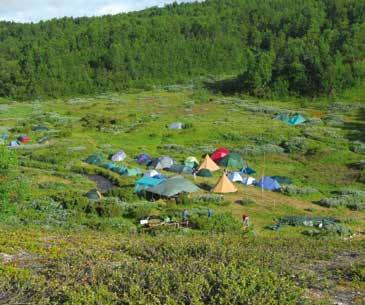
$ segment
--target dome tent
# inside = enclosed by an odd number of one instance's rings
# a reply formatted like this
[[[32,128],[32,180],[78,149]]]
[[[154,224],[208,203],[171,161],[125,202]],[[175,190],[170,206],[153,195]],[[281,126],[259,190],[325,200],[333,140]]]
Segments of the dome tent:
[[[139,155],[134,159],[136,160],[138,164],[143,165],[147,165],[150,161],[151,163],[152,158],[147,154],[143,153]]]
[[[219,148],[213,152],[211,156],[211,159],[215,162],[217,162],[223,158],[231,152],[228,149],[224,148]]]
[[[234,168],[238,169],[243,167],[244,163],[244,161],[241,156],[237,153],[230,153],[221,159],[218,163],[221,166],[223,166],[227,168]]]
[[[251,175],[256,173],[256,171],[250,167],[247,166],[246,168],[242,168],[240,171],[241,174],[247,175]]]
[[[171,158],[167,156],[162,156],[164,157],[157,158],[151,161],[149,165],[149,167],[157,170],[163,169],[167,169],[174,165],[175,163],[175,161]]]
[[[256,179],[252,177],[248,176],[247,177],[243,177],[242,179],[242,183],[247,186],[252,185],[254,185],[256,183]]]
[[[111,159],[114,162],[120,162],[125,160],[127,156],[125,152],[122,150],[120,150],[112,156]]]
[[[275,191],[279,190],[281,187],[279,183],[274,179],[270,177],[262,177],[258,183],[257,182],[257,186],[266,190]]]
[[[196,185],[181,176],[175,176],[165,180],[160,184],[154,187],[147,189],[148,192],[164,197],[173,197],[179,194],[184,193],[190,193],[198,191],[199,189]]]
[[[199,161],[194,157],[191,156],[191,157],[186,158],[185,162],[184,160],[184,165],[191,168],[195,168],[199,165]]]
[[[183,129],[185,125],[183,123],[179,122],[175,122],[169,125],[169,129],[174,129],[176,130]]]
[[[232,172],[228,174],[228,179],[233,182],[243,182],[243,179],[239,172]]]
[[[208,169],[202,168],[204,169],[200,169],[197,173],[196,175],[200,177],[211,177],[213,176],[210,170]]]
[[[144,173],[144,177],[147,177],[152,178],[156,176],[160,176],[160,173],[158,171],[154,170],[150,170]]]

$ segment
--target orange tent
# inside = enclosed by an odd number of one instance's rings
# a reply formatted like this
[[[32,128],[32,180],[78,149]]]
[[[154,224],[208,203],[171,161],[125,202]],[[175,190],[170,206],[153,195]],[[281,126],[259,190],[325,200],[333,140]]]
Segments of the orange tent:
[[[237,188],[235,186],[228,178],[225,173],[224,173],[212,191],[215,193],[233,193],[237,192]]]
[[[218,165],[208,156],[210,155],[206,155],[206,156],[201,164],[198,169],[199,170],[203,169],[207,169],[211,171],[212,172],[216,171],[220,169]]]

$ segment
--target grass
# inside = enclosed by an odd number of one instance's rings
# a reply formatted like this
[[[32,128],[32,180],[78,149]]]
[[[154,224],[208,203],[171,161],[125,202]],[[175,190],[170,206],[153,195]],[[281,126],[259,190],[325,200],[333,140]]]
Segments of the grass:
[[[31,137],[32,143],[17,151],[21,166],[13,171],[29,185],[24,195],[1,207],[0,262],[0,292],[4,295],[0,303],[61,304],[285,304],[325,304],[340,300],[341,293],[355,304],[363,302],[363,294],[353,297],[352,293],[363,290],[363,233],[365,212],[352,210],[345,207],[327,208],[314,203],[321,199],[334,197],[334,192],[340,190],[364,190],[364,184],[358,179],[362,171],[348,166],[364,159],[362,154],[351,149],[353,141],[361,141],[363,124],[360,106],[343,109],[352,99],[361,106],[365,98],[363,91],[355,89],[337,100],[335,108],[330,100],[309,101],[293,99],[260,101],[245,97],[218,96],[188,88],[177,90],[160,90],[41,101],[31,103],[1,100],[0,120],[11,140],[24,133]],[[256,178],[266,175],[291,177],[296,190],[287,195],[239,185],[237,193],[224,196],[224,202],[189,200],[183,206],[163,200],[150,205],[133,193],[135,178],[128,178],[81,162],[91,154],[99,151],[106,157],[120,149],[126,150],[128,157],[124,165],[138,168],[132,157],[144,151],[154,156],[169,155],[180,161],[191,155],[199,157],[221,145],[233,150],[248,152],[243,157],[251,167],[257,170]],[[175,214],[178,219],[184,206],[192,212],[212,209],[215,216],[228,213],[240,221],[243,213],[250,215],[252,226],[248,232],[241,229],[221,235],[192,229],[156,232],[156,237],[138,233],[138,215],[149,213],[155,215]],[[336,217],[356,234],[353,238],[303,236],[304,227],[285,227],[276,233],[265,228],[281,217],[290,215]],[[293,127],[272,119],[272,113],[286,111],[299,112],[309,118],[321,119],[329,114],[342,116],[343,124],[328,125],[321,120],[318,124]],[[99,205],[89,204],[84,195],[97,185],[83,174],[100,174],[118,186],[112,195],[120,198],[107,198]],[[176,120],[190,125],[189,129],[174,131],[165,127]],[[197,178],[196,183],[214,185],[222,172],[218,172],[211,178]],[[32,127],[45,124],[50,131],[34,132]],[[43,136],[50,136],[47,145],[35,145]],[[271,148],[284,146],[293,148],[285,152]],[[208,192],[200,191],[195,197],[204,196]],[[299,191],[314,188],[316,192]]]

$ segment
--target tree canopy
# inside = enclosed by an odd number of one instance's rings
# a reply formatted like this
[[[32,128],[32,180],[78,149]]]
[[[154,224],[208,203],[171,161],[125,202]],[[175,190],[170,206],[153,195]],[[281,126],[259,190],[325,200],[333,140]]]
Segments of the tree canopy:
[[[258,96],[265,96],[274,93],[282,95],[326,95],[336,93],[352,85],[361,76],[357,64],[364,59],[365,47],[365,0],[275,0],[271,1],[253,0],[208,0],[201,3],[170,4],[162,8],[154,7],[143,11],[104,17],[65,18],[31,24],[0,22],[0,97],[27,98],[45,96],[59,96],[121,90],[132,86],[169,84],[188,81],[193,78],[209,75],[238,75],[234,85],[235,89]]]

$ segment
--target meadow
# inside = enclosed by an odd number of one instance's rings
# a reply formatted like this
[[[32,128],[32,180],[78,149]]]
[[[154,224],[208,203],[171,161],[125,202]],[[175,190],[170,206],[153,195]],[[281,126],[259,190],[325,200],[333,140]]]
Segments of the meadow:
[[[0,304],[336,304],[362,304],[365,300],[364,290],[365,158],[365,114],[364,91],[362,87],[346,92],[339,98],[310,100],[290,98],[283,100],[261,100],[241,95],[227,96],[212,93],[201,87],[172,86],[150,90],[131,90],[125,93],[20,102],[0,99],[1,132],[8,133],[7,142],[25,134],[32,138],[29,143],[10,150],[3,145],[1,174],[2,188],[0,250]],[[225,147],[242,155],[247,164],[257,170],[256,179],[264,175],[290,177],[294,183],[281,192],[269,192],[253,186],[237,185],[238,193],[210,198],[203,188],[179,203],[169,200],[148,201],[134,193],[135,177],[125,177],[83,161],[96,151],[106,158],[122,148],[127,153],[126,166],[147,170],[135,162],[133,157],[143,152],[156,157],[166,155],[183,162],[187,156],[196,156],[199,160],[219,147]],[[347,231],[323,231],[307,227],[284,226],[276,232],[269,228],[284,216],[335,217]],[[161,229],[146,233],[140,232],[139,219],[152,215],[179,219],[183,208],[187,209],[195,228]],[[95,183],[95,175],[106,179],[115,186],[104,192],[101,201],[90,201],[86,196],[87,191],[101,186]],[[300,113],[307,118],[307,123],[294,127],[273,119],[276,113]],[[196,178],[195,184],[207,188],[215,185],[222,171],[209,178]],[[244,213],[250,215],[251,223],[249,229],[242,229],[241,217]],[[188,128],[181,130],[169,130],[168,125],[174,122],[183,122]],[[214,212],[212,220],[205,217],[208,207]],[[35,127],[40,125],[47,129],[37,131]]]

